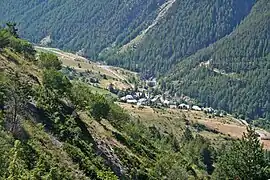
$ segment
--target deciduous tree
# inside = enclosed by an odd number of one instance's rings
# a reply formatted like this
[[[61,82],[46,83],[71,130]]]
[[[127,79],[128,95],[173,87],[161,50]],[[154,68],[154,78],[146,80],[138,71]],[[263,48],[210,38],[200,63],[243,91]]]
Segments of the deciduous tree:
[[[58,58],[56,55],[49,53],[45,53],[41,52],[39,56],[39,64],[41,68],[46,69],[51,69],[60,70],[62,65],[62,63]]]

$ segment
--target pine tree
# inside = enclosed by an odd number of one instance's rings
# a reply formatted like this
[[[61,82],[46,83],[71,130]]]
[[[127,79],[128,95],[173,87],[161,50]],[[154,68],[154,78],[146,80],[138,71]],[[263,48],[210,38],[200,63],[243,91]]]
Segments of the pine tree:
[[[6,23],[7,28],[6,28],[9,33],[10,31],[10,34],[16,38],[18,38],[19,37],[17,31],[18,33],[18,29],[16,27],[17,24],[13,22],[10,22]]]
[[[250,127],[247,128],[247,133],[244,134],[241,140],[234,141],[230,148],[226,150],[224,154],[220,157],[216,166],[216,170],[214,172],[214,179],[245,179],[254,180],[252,179],[261,180],[266,179],[270,177],[269,164],[265,157],[265,153],[256,133],[255,130]]]

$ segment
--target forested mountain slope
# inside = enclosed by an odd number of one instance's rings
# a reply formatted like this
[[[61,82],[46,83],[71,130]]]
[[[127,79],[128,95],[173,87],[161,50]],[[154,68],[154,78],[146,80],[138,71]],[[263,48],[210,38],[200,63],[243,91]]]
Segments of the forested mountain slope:
[[[256,0],[207,0],[203,1],[189,0],[153,0],[147,1],[143,0],[129,1],[109,0],[101,1],[64,1],[60,0],[54,1],[28,1],[4,0],[0,2],[0,13],[1,21],[6,21],[10,20],[18,23],[21,30],[21,35],[30,40],[37,43],[43,38],[50,35],[52,39],[52,46],[77,51],[84,49],[87,56],[94,60],[101,59],[106,61],[113,65],[123,66],[134,70],[143,71],[149,70],[155,73],[164,73],[172,67],[177,59],[185,57],[229,34],[249,13],[251,8]],[[136,42],[129,46],[126,50],[122,51],[124,45],[128,45],[134,38]],[[138,38],[139,34],[144,36]],[[102,56],[97,56],[102,52]],[[109,52],[104,51],[106,48]]]
[[[175,135],[163,133],[154,127],[148,128],[132,117],[115,103],[112,97],[107,97],[98,93],[93,93],[90,86],[80,81],[70,81],[65,75],[60,72],[61,63],[55,55],[42,53],[37,55],[31,44],[18,38],[14,28],[0,29],[0,141],[0,179],[95,179],[99,180],[130,179],[161,179],[166,176],[172,178],[181,176],[185,178],[194,176],[202,178],[209,176],[213,172],[212,161],[205,166],[202,160],[195,160],[200,157],[200,149],[212,149],[211,142],[201,136],[194,137],[192,132],[187,129],[188,137],[183,139],[182,143],[187,149],[181,152],[189,152],[191,147],[197,147],[192,157],[186,153],[186,159],[180,158],[180,138],[176,140]],[[168,167],[173,166],[176,170],[164,169],[161,173],[158,169],[163,167],[162,162],[169,162],[171,157],[177,157],[177,161],[169,163]],[[185,165],[182,161],[191,162]],[[178,167],[179,162],[184,166]],[[206,167],[210,167],[209,174]],[[184,131],[178,134],[182,136]]]
[[[229,112],[234,112],[249,117],[251,120],[259,117],[270,119],[270,42],[270,2],[267,0],[259,0],[256,4],[250,14],[233,33],[205,49],[200,50],[196,54],[191,56],[180,62],[171,74],[169,79],[174,82],[174,89],[180,94],[184,94],[198,99],[207,106],[212,106],[223,109]]]
[[[14,0],[4,0],[0,2],[0,21],[14,21],[18,23],[21,30],[20,34],[33,42],[37,43],[43,38],[50,35],[52,39],[52,45],[63,49],[67,49],[77,51],[84,49],[87,56],[96,59],[99,52],[112,45],[121,42],[125,39],[129,39],[129,36],[137,35],[140,31],[150,25],[156,14],[159,6],[163,4],[165,0],[151,0],[147,1],[143,0],[126,1],[116,0],[102,0],[104,1],[96,0],[87,1],[81,0],[77,1],[69,0],[68,1],[64,0],[50,1],[46,0],[35,1],[21,0],[20,1]]]
[[[202,1],[190,0],[176,0],[173,5],[155,27],[150,30],[141,41],[122,54],[113,51],[113,55],[104,58],[112,64],[120,65],[125,67],[144,72],[148,71],[156,75],[159,74],[163,74],[175,65],[176,61],[188,56],[200,49],[206,47],[210,44],[215,42],[226,35],[230,34],[233,30],[249,13],[255,1],[253,0],[223,0],[219,1],[213,0]]]

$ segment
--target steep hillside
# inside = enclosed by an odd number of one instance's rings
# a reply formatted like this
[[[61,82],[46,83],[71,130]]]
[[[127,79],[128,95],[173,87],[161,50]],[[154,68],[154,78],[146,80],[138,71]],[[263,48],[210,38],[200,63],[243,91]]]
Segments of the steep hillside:
[[[32,1],[24,0],[20,1],[12,0],[5,0],[0,2],[0,22],[8,21],[8,20],[17,22],[21,30],[20,34],[33,42],[38,43],[44,38],[48,36],[52,39],[52,45],[63,49],[67,49],[75,51],[83,50],[85,54],[93,59],[96,59],[97,55],[104,49],[135,37],[143,29],[150,25],[157,13],[158,8],[163,4],[165,0],[152,0],[148,1],[140,0],[131,1],[109,0],[102,1],[98,0],[86,1],[81,0],[77,1],[70,0],[66,1],[62,0],[52,1],[43,0],[37,1]]]
[[[171,74],[168,80],[174,82],[174,90],[180,94],[184,94],[197,99],[205,105],[226,110],[227,111],[246,116],[250,119],[254,119],[260,117],[270,119],[270,90],[270,86],[269,82],[270,74],[270,2],[267,0],[259,0],[254,7],[249,15],[233,33],[205,49],[200,50],[194,55],[187,58],[178,64]]]
[[[114,55],[105,55],[104,59],[110,62],[110,63],[140,71],[151,73],[156,75],[165,73],[173,67],[177,61],[194,53],[200,49],[206,47],[210,44],[231,33],[236,26],[249,14],[250,10],[255,2],[254,0],[242,0],[238,1],[232,0],[223,0],[219,1],[211,0],[204,1],[188,0],[176,0],[159,21],[144,35],[143,39],[125,51],[119,54],[117,48],[111,53]]]
[[[109,98],[98,93],[94,93],[89,85],[75,80],[71,81],[59,71],[62,63],[53,55],[44,53],[34,54],[33,48],[29,43],[23,44],[23,40],[15,37],[16,33],[11,29],[0,30],[0,42],[6,41],[6,45],[1,45],[0,58],[1,65],[0,82],[0,136],[1,142],[0,153],[0,179],[7,179],[125,179],[161,179],[166,176],[175,179],[174,177],[197,177],[201,178],[209,176],[213,171],[212,162],[204,164],[201,160],[196,159],[204,156],[200,154],[200,149],[215,151],[208,140],[200,136],[191,135],[181,146],[179,135],[177,139],[173,134],[163,133],[153,127],[149,128],[140,123],[117,105]],[[176,162],[168,165],[176,168],[175,170],[165,169],[161,172],[157,169],[163,168],[163,161],[171,162],[168,153],[173,157],[178,157]],[[196,146],[190,144],[197,144],[192,157],[186,154],[186,160],[180,157],[180,146],[182,152],[188,152]],[[176,166],[183,161],[189,162],[180,167]],[[177,174],[180,169],[182,174]]]
[[[188,0],[155,0],[145,1],[141,0],[131,1],[120,1],[116,0],[110,1],[65,1],[60,0],[54,1],[26,1],[4,0],[0,2],[0,19],[2,22],[10,20],[18,23],[21,35],[33,42],[38,43],[45,37],[50,37],[48,41],[53,46],[65,49],[76,51],[82,50],[86,56],[96,60],[104,60],[113,65],[117,65],[144,72],[149,70],[153,73],[164,73],[173,66],[178,59],[190,55],[199,49],[203,48],[216,41],[228,34],[249,14],[251,8],[256,0],[223,0],[219,1],[211,0],[204,1]],[[117,54],[120,50],[121,55]]]
[[[43,178],[50,179],[137,179],[155,177],[159,176],[149,169],[155,169],[155,163],[160,157],[162,151],[157,145],[160,140],[153,138],[149,139],[149,130],[136,122],[118,106],[98,93],[93,93],[89,86],[81,82],[70,82],[59,70],[59,61],[52,55],[40,54],[38,59],[33,58],[27,58],[28,53],[33,51],[26,51],[22,54],[13,48],[18,47],[21,40],[12,36],[9,30],[0,30],[0,40],[7,39],[6,46],[1,46],[0,59],[1,65],[0,88],[0,136],[1,142],[0,153],[0,179],[39,179]],[[161,146],[173,153],[168,137],[168,142]],[[207,175],[204,170],[197,168],[201,175]]]

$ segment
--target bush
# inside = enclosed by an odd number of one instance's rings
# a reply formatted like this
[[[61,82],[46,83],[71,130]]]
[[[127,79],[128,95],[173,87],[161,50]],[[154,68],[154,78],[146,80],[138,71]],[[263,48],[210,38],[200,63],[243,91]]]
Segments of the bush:
[[[91,115],[98,120],[100,120],[102,118],[107,118],[110,111],[110,106],[106,100],[103,96],[97,95],[96,99],[95,100],[92,105],[91,110]]]
[[[45,69],[49,69],[60,70],[62,65],[62,63],[58,58],[56,55],[49,53],[45,53],[41,52],[39,56],[39,64],[41,68]]]
[[[66,76],[65,76],[60,72],[50,69],[52,70],[45,70],[43,76],[43,81],[44,87],[53,91],[62,96],[65,95],[70,94],[70,92],[72,85],[69,80],[68,80]]]
[[[33,58],[36,52],[33,47],[32,44],[25,40],[17,38],[13,36],[12,35],[9,39],[9,47],[10,47],[16,51],[16,52],[21,53],[28,58]]]
[[[7,47],[9,43],[9,39],[11,35],[10,36],[10,32],[9,34],[6,30],[0,30],[0,49]]]

